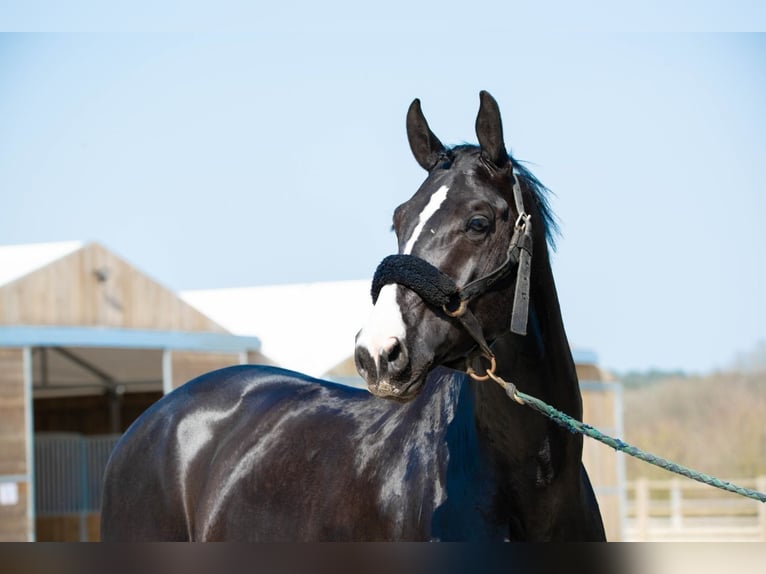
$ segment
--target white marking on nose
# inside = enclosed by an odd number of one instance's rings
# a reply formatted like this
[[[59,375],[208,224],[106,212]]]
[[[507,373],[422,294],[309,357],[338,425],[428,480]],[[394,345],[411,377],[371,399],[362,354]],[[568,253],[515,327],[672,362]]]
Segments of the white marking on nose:
[[[380,361],[381,351],[392,349],[392,340],[398,339],[401,345],[405,345],[406,329],[401,311],[397,301],[397,285],[392,284],[383,286],[379,294],[377,301],[369,318],[361,330],[357,339],[357,346],[365,348],[374,360],[376,368],[380,371]],[[448,186],[441,186],[431,197],[423,210],[419,215],[418,222],[406,244],[403,253],[409,255],[427,223],[440,207],[446,198],[449,190]]]
[[[366,349],[373,359],[378,370],[381,351],[391,347],[391,339],[396,338],[403,343],[405,338],[405,327],[400,309],[396,300],[397,285],[386,285],[381,289],[376,303],[368,320],[362,329],[357,340],[357,345]]]
[[[446,198],[449,188],[448,186],[441,186],[432,196],[422,212],[420,213],[418,223],[406,244],[403,253],[406,254],[411,254],[412,250],[424,227],[428,221],[436,212],[440,207]]]

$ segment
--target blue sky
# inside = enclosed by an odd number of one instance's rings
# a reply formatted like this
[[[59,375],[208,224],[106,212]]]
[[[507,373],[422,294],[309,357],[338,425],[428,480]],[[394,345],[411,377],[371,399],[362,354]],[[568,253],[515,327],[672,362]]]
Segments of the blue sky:
[[[406,107],[417,96],[434,131],[446,143],[473,142],[479,89],[489,89],[502,107],[507,147],[556,193],[551,202],[563,229],[553,263],[570,341],[597,352],[605,366],[620,369],[660,367],[703,371],[722,366],[766,337],[764,249],[766,245],[766,35],[647,32],[532,32],[499,19],[474,27],[477,17],[442,13],[431,27],[423,20],[400,23],[381,14],[342,21],[316,11],[316,22],[262,21],[248,32],[138,33],[130,22],[106,26],[108,33],[0,34],[0,244],[79,239],[100,241],[167,286],[175,290],[366,278],[396,244],[389,230],[393,208],[412,195],[424,176],[408,150],[404,126]],[[57,20],[58,29],[95,29],[104,23],[73,22]],[[53,29],[55,24],[28,25],[20,12],[13,15],[19,29]]]

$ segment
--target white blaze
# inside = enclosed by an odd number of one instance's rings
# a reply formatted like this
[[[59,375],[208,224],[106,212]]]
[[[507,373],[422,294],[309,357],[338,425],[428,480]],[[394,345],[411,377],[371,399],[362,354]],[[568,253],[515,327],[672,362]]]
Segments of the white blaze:
[[[399,306],[396,298],[398,286],[394,284],[384,285],[380,292],[376,303],[368,320],[360,332],[357,341],[357,346],[365,348],[369,353],[375,362],[375,366],[379,369],[379,359],[382,349],[388,345],[391,338],[397,338],[404,346],[405,336],[405,326]],[[413,248],[427,223],[442,205],[447,196],[448,186],[441,186],[431,197],[428,203],[420,214],[417,224],[406,244],[403,251],[404,254],[411,254]]]
[[[407,243],[403,252],[405,254],[411,254],[412,250],[424,227],[428,221],[436,212],[440,207],[446,198],[448,190],[448,186],[442,186],[432,195],[428,203],[419,216],[418,223]]]

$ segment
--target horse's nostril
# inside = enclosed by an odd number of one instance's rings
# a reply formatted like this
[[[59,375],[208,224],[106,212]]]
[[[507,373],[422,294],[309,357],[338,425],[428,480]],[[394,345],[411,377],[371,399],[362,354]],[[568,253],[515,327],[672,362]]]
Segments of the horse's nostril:
[[[398,338],[392,337],[387,340],[385,347],[382,349],[382,353],[385,357],[388,362],[391,363],[395,362],[401,354],[401,344]]]
[[[396,337],[387,337],[378,345],[374,346],[372,352],[363,345],[357,345],[355,353],[355,361],[358,373],[369,383],[394,380],[406,369],[409,360],[407,350],[400,339]]]
[[[394,337],[390,337],[380,351],[381,365],[381,369],[390,376],[395,376],[401,373],[405,368],[408,362],[407,350],[403,345],[400,339]]]
[[[357,347],[355,353],[355,364],[358,372],[365,380],[369,380],[370,376],[376,374],[375,364],[368,351],[362,347]]]

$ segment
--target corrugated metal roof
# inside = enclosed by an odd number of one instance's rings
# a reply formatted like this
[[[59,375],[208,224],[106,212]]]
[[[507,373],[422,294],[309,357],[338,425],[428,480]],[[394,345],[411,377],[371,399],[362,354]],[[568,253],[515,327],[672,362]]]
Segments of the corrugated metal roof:
[[[86,242],[78,241],[69,241],[65,242],[58,242],[12,245],[0,246],[0,286],[4,285],[22,277],[42,267],[76,251],[84,246]]]

